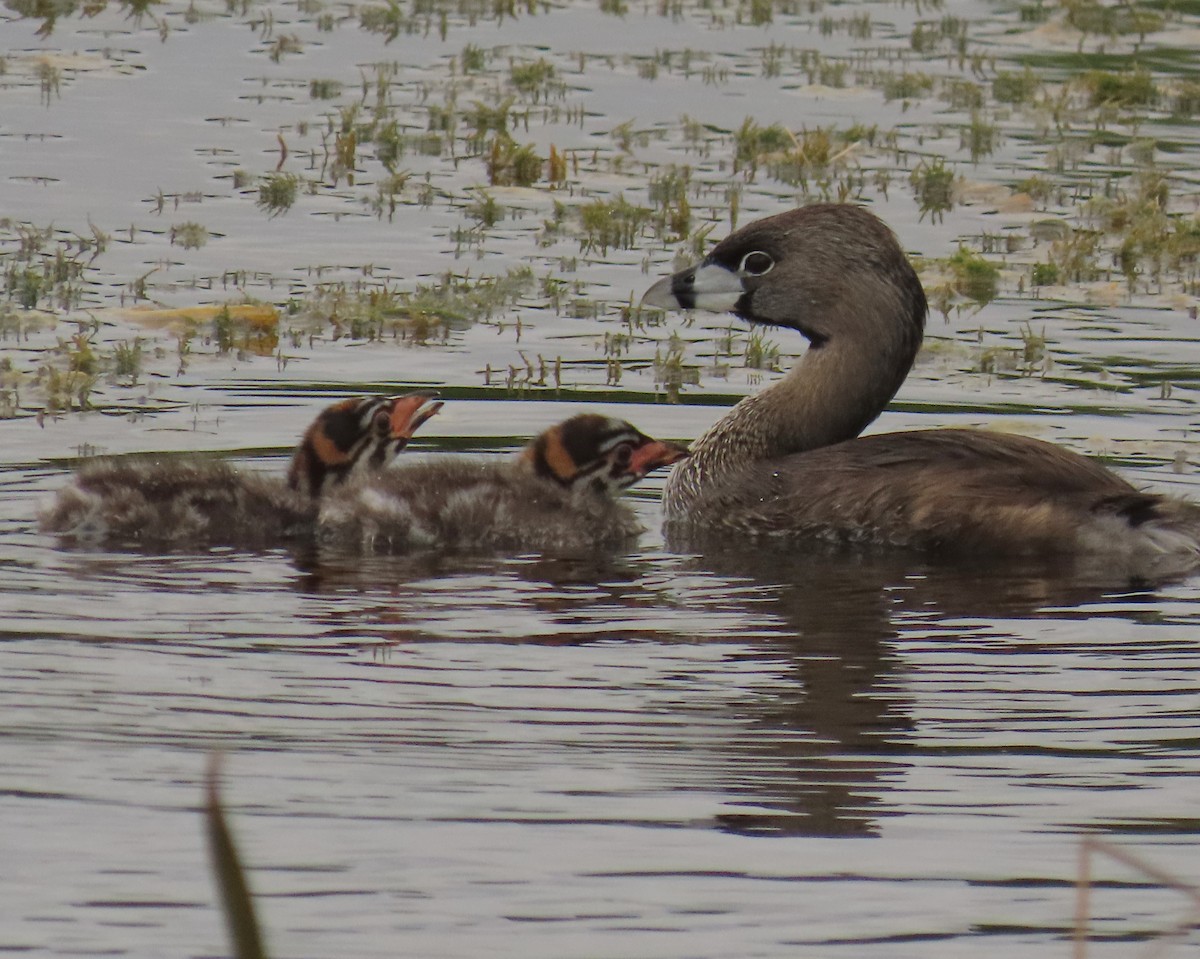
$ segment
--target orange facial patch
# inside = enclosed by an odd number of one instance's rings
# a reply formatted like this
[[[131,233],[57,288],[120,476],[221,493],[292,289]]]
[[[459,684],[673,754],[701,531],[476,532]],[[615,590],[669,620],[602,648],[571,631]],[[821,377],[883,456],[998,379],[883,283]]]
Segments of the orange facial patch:
[[[558,432],[554,431],[545,436],[545,444],[543,448],[543,459],[554,475],[564,482],[570,482],[578,472],[578,466],[563,444],[561,436]]]
[[[313,431],[310,444],[313,451],[322,463],[329,465],[339,465],[348,461],[351,455],[351,451],[341,449],[329,436],[324,430],[318,428]]]

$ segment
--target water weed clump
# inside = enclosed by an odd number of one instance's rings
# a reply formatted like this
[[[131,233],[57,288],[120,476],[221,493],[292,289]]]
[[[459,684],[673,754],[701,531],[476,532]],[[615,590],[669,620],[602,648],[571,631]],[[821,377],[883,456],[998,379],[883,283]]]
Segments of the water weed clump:
[[[146,338],[137,334],[129,336],[127,326],[114,335],[111,321],[102,322],[97,316],[59,320],[15,313],[4,313],[0,331],[12,329],[26,343],[21,352],[0,357],[0,418],[19,416],[22,410],[33,410],[40,421],[73,412],[111,406],[115,397],[129,396],[124,390],[139,390],[145,402],[143,377],[151,363],[166,354],[159,348],[152,348]],[[69,327],[72,332],[62,333],[63,327]]]
[[[991,91],[993,98],[1000,103],[1016,105],[1031,105],[1042,88],[1042,81],[1028,66],[1021,72],[1000,70],[992,80]]]
[[[234,307],[227,304],[221,307],[213,316],[205,342],[215,345],[218,354],[238,353],[262,355],[271,355],[279,344],[279,313],[271,307],[251,305]]]
[[[995,151],[998,141],[998,130],[994,124],[987,121],[981,113],[976,111],[971,114],[970,124],[960,130],[960,148],[967,150],[973,163],[977,163],[982,159],[989,156]]]
[[[885,100],[889,102],[894,101],[908,101],[921,98],[932,93],[935,86],[935,81],[933,77],[921,72],[907,72],[898,74],[888,74],[884,76],[882,87]]]
[[[955,290],[975,303],[979,306],[984,306],[996,297],[1000,273],[998,268],[981,256],[962,247],[946,262],[954,278]]]
[[[1052,263],[1038,263],[1033,265],[1031,273],[1031,283],[1035,288],[1045,286],[1053,285],[1059,282],[1060,276],[1058,267]]]
[[[519,63],[515,62],[510,66],[509,81],[521,98],[536,103],[540,101],[547,102],[553,97],[561,99],[565,94],[565,87],[557,78],[557,69],[552,63],[540,57],[537,61]]]
[[[290,173],[275,173],[262,177],[259,186],[257,206],[273,218],[289,211],[296,201],[299,189],[303,181],[299,175]]]
[[[169,232],[169,238],[172,245],[178,245],[185,249],[198,249],[207,244],[210,235],[208,229],[202,224],[192,221],[187,221],[172,226]]]
[[[532,145],[520,145],[507,134],[499,134],[493,138],[485,158],[485,164],[489,184],[493,186],[520,186],[527,187],[537,182],[542,176],[545,160],[537,154]]]
[[[788,0],[739,0],[724,6],[691,0],[661,0],[642,9],[620,0],[603,7],[611,15],[659,17],[729,38],[726,44],[586,52],[513,38],[429,44],[430,54],[395,54],[385,45],[401,36],[444,38],[460,27],[518,17],[562,17],[565,7],[512,0],[374,0],[347,10],[314,0],[287,7],[238,1],[188,21],[200,30],[209,19],[240,18],[257,30],[245,49],[263,65],[261,87],[245,98],[259,108],[286,101],[289,112],[257,154],[214,157],[216,185],[252,197],[271,218],[291,212],[305,190],[315,199],[300,209],[305,227],[361,221],[368,231],[430,229],[444,256],[501,257],[504,264],[531,264],[543,289],[539,308],[601,324],[616,310],[594,287],[593,258],[646,274],[702,256],[711,241],[761,211],[816,199],[892,205],[947,227],[930,256],[944,271],[929,295],[948,310],[975,309],[997,290],[969,260],[1003,254],[1013,287],[1079,297],[1078,285],[1121,279],[1129,297],[1177,292],[1195,287],[1194,189],[1190,183],[1186,119],[1200,112],[1200,83],[1172,71],[1176,53],[1133,54],[1142,29],[1188,19],[1192,14],[1079,0],[1047,1],[989,15],[985,42],[975,43],[973,22],[936,4],[900,5],[880,22],[869,9],[846,11]],[[10,306],[51,309],[87,298],[157,299],[221,287],[276,302],[292,296],[284,344],[333,338],[416,344],[444,342],[466,323],[490,322],[521,335],[510,317],[483,318],[471,291],[483,278],[434,280],[421,287],[376,280],[361,263],[314,267],[297,277],[241,264],[227,274],[190,269],[189,253],[219,237],[217,212],[149,229],[135,221],[121,245],[146,247],[135,274],[98,284],[91,267],[103,244],[76,249],[56,235],[38,255],[22,259],[0,240],[4,296]],[[360,31],[377,52],[361,64],[330,64],[285,78],[268,61],[306,62],[291,53],[316,50],[333,30]],[[677,120],[614,113],[604,88],[667,97],[686,83],[697,95]],[[206,317],[188,344],[234,352],[247,350],[246,338]],[[78,77],[50,57],[42,93],[54,110]],[[772,369],[771,351],[741,341],[727,366]],[[204,187],[164,183],[149,207],[158,214]],[[529,385],[552,379],[530,349],[510,379]],[[1080,55],[1047,48],[1066,28],[1096,48]],[[651,369],[649,341],[663,334],[638,318],[642,368]],[[607,358],[610,381],[632,370],[633,349]],[[965,206],[974,218],[965,230],[955,221]],[[38,75],[21,65],[33,96]],[[430,258],[413,273],[441,271]],[[770,104],[752,116],[742,104]],[[973,253],[953,248],[968,235]],[[201,263],[224,244],[210,242]],[[231,107],[220,126],[240,115]]]
[[[376,183],[374,196],[365,201],[377,218],[381,219],[386,215],[389,222],[393,220],[405,187],[410,177],[408,172],[401,173],[391,173],[379,179]]]
[[[978,351],[976,363],[976,371],[987,375],[1006,374],[1028,377],[1039,375],[1044,376],[1054,367],[1044,330],[1035,333],[1030,324],[1024,323],[1018,332],[1021,342],[1019,347],[1005,345],[985,346],[985,333],[982,327],[978,330]]]
[[[334,340],[345,338],[375,342],[396,341],[418,346],[447,342],[452,334],[478,323],[486,323],[514,308],[536,285],[532,269],[524,265],[498,275],[475,277],[446,272],[435,283],[419,284],[409,291],[386,284],[355,284],[344,282],[322,284],[310,295],[287,304],[287,337],[293,344],[314,343],[327,335]]]
[[[330,79],[314,79],[309,82],[309,95],[312,100],[331,100],[336,99],[341,95],[342,85],[339,81]]]
[[[0,281],[4,298],[21,309],[74,310],[82,305],[88,286],[88,271],[109,240],[106,235],[95,229],[92,237],[64,234],[51,227],[38,227],[33,224],[0,219]]]
[[[650,202],[655,207],[656,235],[676,241],[687,238],[691,231],[692,214],[689,197],[692,187],[692,172],[689,166],[678,167],[671,165],[651,177],[647,187]]]
[[[684,386],[698,385],[700,381],[700,370],[696,365],[687,360],[687,344],[677,332],[672,332],[665,343],[659,344],[656,348],[652,366],[655,390],[661,391],[667,403],[678,403]]]
[[[942,157],[935,157],[930,160],[922,159],[910,174],[910,182],[920,210],[921,220],[928,214],[934,223],[942,222],[945,214],[954,208],[954,194],[956,175],[946,164]]]
[[[643,230],[653,219],[655,211],[630,203],[623,195],[612,201],[597,200],[584,205],[579,210],[582,233],[579,239],[580,250],[585,253],[597,250],[603,255],[607,255],[610,248],[631,249],[637,246]]]
[[[1149,72],[1139,67],[1127,72],[1117,72],[1094,70],[1085,72],[1075,83],[1084,94],[1090,107],[1115,106],[1127,109],[1152,105],[1159,99],[1158,89]]]
[[[1081,33],[1080,48],[1090,34],[1112,39],[1124,36],[1135,35],[1144,40],[1146,34],[1162,29],[1165,20],[1162,15],[1136,3],[1126,3],[1111,5],[1094,0],[1063,0],[1064,22]]]
[[[734,145],[733,170],[735,174],[745,169],[747,179],[752,180],[760,162],[766,158],[779,155],[793,148],[796,144],[795,138],[787,128],[778,123],[765,126],[748,117],[734,134],[733,139]]]
[[[136,385],[142,371],[143,355],[143,340],[139,337],[134,337],[131,341],[127,340],[119,342],[114,346],[113,357],[113,373],[117,378],[129,380],[129,385]]]

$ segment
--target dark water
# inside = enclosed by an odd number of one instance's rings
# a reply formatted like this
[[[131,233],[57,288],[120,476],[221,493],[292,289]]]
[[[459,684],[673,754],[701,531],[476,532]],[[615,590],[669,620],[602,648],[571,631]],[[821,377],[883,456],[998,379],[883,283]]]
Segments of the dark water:
[[[668,552],[653,533],[633,555],[560,559],[420,557],[326,562],[279,552],[158,555],[60,550],[17,517],[58,475],[11,471],[0,536],[5,850],[4,947],[36,954],[182,956],[214,954],[223,935],[212,901],[197,807],[207,753],[224,751],[226,795],[276,955],[746,955],[1015,956],[1067,954],[1079,833],[1111,837],[1184,878],[1193,875],[1200,835],[1195,814],[1200,667],[1196,586],[1123,587],[1057,571],[934,568],[912,559],[730,553],[702,558]],[[1111,862],[1091,908],[1108,943],[1093,943],[1089,955],[1121,955],[1183,912],[1183,898]],[[650,496],[636,504],[648,524],[658,519]]]

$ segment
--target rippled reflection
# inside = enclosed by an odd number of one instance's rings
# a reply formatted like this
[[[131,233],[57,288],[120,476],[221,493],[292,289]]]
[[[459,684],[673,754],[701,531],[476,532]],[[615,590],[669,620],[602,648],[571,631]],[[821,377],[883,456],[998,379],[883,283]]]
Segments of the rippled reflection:
[[[154,554],[59,549],[11,508],[0,519],[0,622],[7,848],[36,866],[9,896],[13,942],[179,956],[179,942],[219,943],[195,816],[205,753],[228,750],[227,794],[279,954],[469,954],[500,941],[535,955],[611,953],[907,955],[958,955],[967,944],[994,956],[1060,953],[1070,917],[1076,831],[1119,833],[1186,876],[1198,846],[1194,802],[1200,649],[1195,642],[1198,590],[1188,581],[1141,588],[1107,581],[1103,571],[934,565],[898,556],[833,556],[751,549],[694,554],[668,551],[653,535],[632,555],[510,558],[426,555],[362,559],[285,551]],[[1098,892],[1096,929],[1118,937],[1146,938],[1174,905],[1169,894],[1141,880]],[[24,503],[55,478],[19,473],[11,484]],[[658,523],[652,498],[637,501],[648,527]]]

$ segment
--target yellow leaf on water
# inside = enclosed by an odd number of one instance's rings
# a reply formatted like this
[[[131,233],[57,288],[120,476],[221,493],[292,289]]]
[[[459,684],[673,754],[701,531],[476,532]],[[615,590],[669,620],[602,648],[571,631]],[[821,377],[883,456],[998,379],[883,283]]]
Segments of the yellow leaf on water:
[[[200,305],[192,307],[163,308],[143,307],[132,307],[115,310],[122,318],[139,325],[156,328],[202,324],[211,322],[224,312],[236,323],[260,330],[274,329],[279,320],[279,313],[276,308],[267,304],[231,304],[227,305]]]

